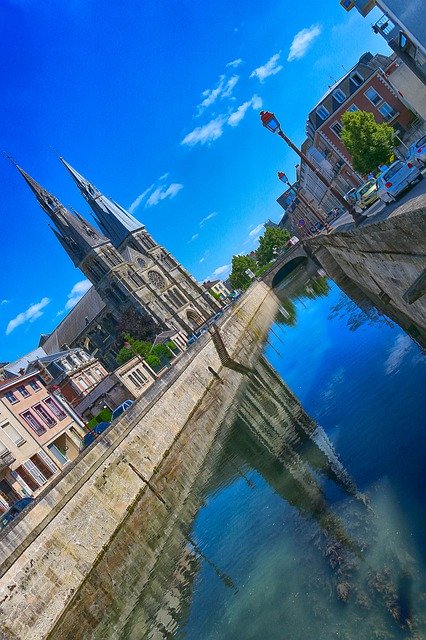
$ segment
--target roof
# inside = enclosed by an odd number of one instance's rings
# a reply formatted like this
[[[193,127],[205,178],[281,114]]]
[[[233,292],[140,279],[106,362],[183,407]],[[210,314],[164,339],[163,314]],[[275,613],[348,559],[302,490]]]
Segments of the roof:
[[[211,288],[219,282],[220,282],[220,279],[215,279],[217,280],[209,281],[208,280],[204,282],[204,286],[209,289]]]
[[[27,354],[22,356],[18,359],[13,362],[9,363],[4,367],[4,371],[8,374],[12,376],[17,376],[20,370],[22,369],[26,370],[29,364],[36,361],[41,358],[47,355],[46,351],[42,347],[38,347]]]
[[[179,333],[176,329],[172,329],[174,330],[170,330],[162,332],[156,336],[153,344],[155,347],[155,345],[163,342],[164,340],[172,338],[174,336]]]
[[[93,321],[106,306],[94,287],[92,286],[56,328],[43,343],[43,347],[46,356],[57,353],[63,349],[64,345],[69,345],[73,343],[85,329],[88,324]]]

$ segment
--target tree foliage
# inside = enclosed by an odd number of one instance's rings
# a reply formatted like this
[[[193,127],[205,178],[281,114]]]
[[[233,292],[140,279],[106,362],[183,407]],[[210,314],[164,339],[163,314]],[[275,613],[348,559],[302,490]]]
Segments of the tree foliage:
[[[263,235],[259,239],[259,246],[256,252],[257,262],[259,267],[262,267],[268,264],[274,257],[274,252],[285,246],[290,237],[289,231],[274,227],[267,227]]]
[[[122,314],[117,326],[117,334],[121,345],[122,336],[127,334],[131,335],[134,339],[148,341],[152,341],[158,333],[160,333],[162,329],[148,313],[139,313],[131,309]]]
[[[376,170],[380,164],[388,164],[394,151],[394,131],[392,127],[386,123],[377,124],[373,114],[365,111],[356,111],[354,112],[347,112],[343,114],[341,119],[343,126],[341,134],[341,139],[351,156],[354,170],[364,175]]]
[[[239,289],[246,290],[252,281],[245,272],[248,268],[255,272],[257,265],[253,259],[247,256],[239,255],[235,255],[232,259],[232,270],[229,279],[234,289]]]

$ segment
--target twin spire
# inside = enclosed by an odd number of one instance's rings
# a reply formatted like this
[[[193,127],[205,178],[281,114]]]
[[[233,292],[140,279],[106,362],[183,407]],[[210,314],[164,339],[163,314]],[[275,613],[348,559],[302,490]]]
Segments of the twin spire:
[[[110,242],[117,248],[130,232],[143,228],[141,223],[119,205],[106,197],[92,184],[81,175],[62,158],[60,158],[62,162],[71,175],[93,212],[94,217],[104,235],[76,212],[72,214],[61,204],[59,200],[40,185],[20,167],[14,163],[35,195],[41,207],[45,211],[56,227],[51,227],[56,236],[77,267],[92,248]]]

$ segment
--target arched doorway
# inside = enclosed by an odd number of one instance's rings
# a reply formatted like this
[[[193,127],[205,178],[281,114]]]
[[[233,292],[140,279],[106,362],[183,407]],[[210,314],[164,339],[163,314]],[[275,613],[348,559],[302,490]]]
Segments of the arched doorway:
[[[188,309],[186,315],[187,315],[187,319],[190,325],[193,329],[195,329],[202,325],[204,323],[204,319],[195,311],[191,309]]]

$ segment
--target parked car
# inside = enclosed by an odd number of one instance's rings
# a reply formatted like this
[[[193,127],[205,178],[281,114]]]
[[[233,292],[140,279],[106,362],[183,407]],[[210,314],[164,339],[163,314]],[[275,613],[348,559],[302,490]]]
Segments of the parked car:
[[[426,164],[426,136],[423,136],[409,148],[407,156],[407,162],[416,163],[422,166]]]
[[[0,529],[3,529],[5,527],[13,520],[32,502],[33,502],[33,498],[28,496],[23,498],[19,500],[10,507],[1,517],[0,524]]]
[[[398,160],[385,169],[377,178],[378,190],[378,197],[384,202],[388,203],[396,200],[401,193],[415,183],[423,178],[418,166],[410,162],[404,162]]]
[[[127,399],[121,404],[113,411],[111,421],[112,421],[119,417],[125,411],[132,406],[133,402],[131,399]]]
[[[357,190],[356,195],[356,201],[355,208],[358,208],[362,211],[366,209],[378,200],[377,183],[375,179],[370,179]]]
[[[90,432],[85,435],[83,439],[80,448],[80,452],[86,448],[102,433],[110,426],[111,422],[100,422],[91,429]]]
[[[344,199],[349,203],[354,204],[356,200],[356,196],[357,190],[356,188],[352,188],[351,190],[347,192],[344,196]]]

